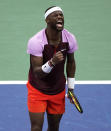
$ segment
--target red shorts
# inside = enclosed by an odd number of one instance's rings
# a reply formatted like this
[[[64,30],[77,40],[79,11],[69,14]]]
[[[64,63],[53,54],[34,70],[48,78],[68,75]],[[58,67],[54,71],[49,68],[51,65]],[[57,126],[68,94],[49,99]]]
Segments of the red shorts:
[[[27,99],[28,108],[29,112],[40,113],[38,112],[43,112],[47,111],[50,114],[63,114],[65,111],[65,90],[60,93],[56,95],[47,95],[43,93],[42,94],[39,90],[35,89],[28,81],[27,85],[28,91],[28,101]]]

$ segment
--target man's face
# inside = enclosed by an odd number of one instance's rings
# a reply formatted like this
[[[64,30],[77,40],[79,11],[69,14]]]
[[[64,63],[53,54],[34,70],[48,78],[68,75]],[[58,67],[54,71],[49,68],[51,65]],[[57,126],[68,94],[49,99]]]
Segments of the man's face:
[[[62,31],[64,27],[64,17],[62,12],[60,11],[56,11],[52,13],[47,17],[46,21],[48,25],[49,26],[53,29],[58,31]]]

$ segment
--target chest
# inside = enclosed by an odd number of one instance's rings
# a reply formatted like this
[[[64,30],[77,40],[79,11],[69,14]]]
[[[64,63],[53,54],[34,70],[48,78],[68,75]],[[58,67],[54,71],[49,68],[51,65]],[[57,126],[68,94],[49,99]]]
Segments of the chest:
[[[52,45],[47,44],[47,45],[44,46],[43,54],[43,58],[44,62],[45,62],[51,59],[56,52],[61,51],[62,51],[64,58],[65,60],[67,53],[67,52],[69,49],[69,44],[67,43],[63,43],[61,42],[57,47]]]

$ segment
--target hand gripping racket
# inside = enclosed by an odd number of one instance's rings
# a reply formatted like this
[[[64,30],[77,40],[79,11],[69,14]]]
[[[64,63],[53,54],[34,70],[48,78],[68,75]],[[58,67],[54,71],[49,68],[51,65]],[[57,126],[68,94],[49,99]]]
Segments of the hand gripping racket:
[[[68,91],[69,96],[72,100],[77,110],[81,113],[83,113],[83,110],[77,98],[74,93],[73,93],[70,91]]]

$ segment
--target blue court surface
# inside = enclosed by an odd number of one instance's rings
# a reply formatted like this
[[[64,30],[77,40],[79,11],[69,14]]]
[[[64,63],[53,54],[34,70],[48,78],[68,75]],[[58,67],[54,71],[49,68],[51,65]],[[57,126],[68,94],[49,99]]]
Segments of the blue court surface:
[[[86,85],[81,85],[77,84],[75,88],[75,93],[79,100],[83,108],[84,112],[83,114],[80,114],[72,104],[66,99],[66,111],[61,121],[60,131],[111,131],[111,85],[109,84],[105,85],[100,84],[96,85],[97,84],[90,85],[92,84]],[[9,85],[0,85],[0,131],[30,131],[30,122],[28,114],[27,103],[27,89],[25,85],[20,84],[20,85],[11,84]],[[45,115],[45,119],[44,124],[43,131],[47,131],[46,113]]]

